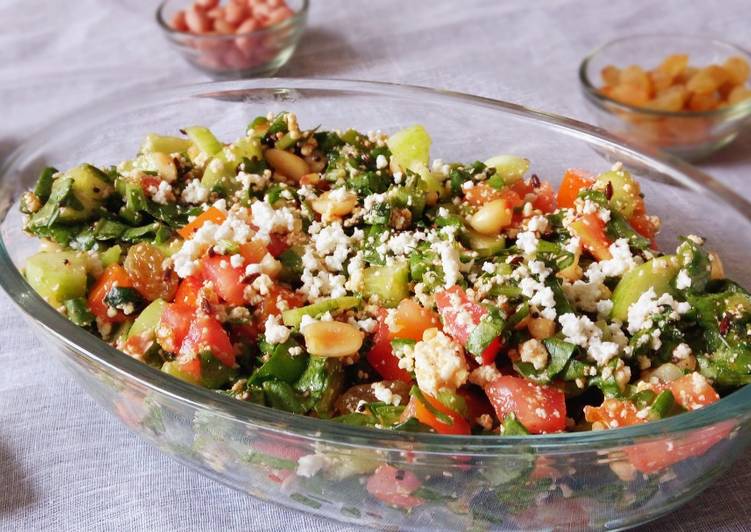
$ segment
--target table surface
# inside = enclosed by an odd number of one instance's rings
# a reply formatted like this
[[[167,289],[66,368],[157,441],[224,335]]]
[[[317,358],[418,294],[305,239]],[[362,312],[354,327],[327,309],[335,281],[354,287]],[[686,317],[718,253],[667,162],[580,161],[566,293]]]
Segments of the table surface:
[[[749,47],[748,0],[725,0],[717,5],[699,0],[609,2],[553,0],[532,2],[370,1],[328,0],[312,4],[309,28],[291,62],[279,74],[283,76],[310,76],[381,80],[448,88],[516,102],[588,121],[589,117],[579,93],[576,74],[579,59],[594,47],[617,36],[639,32],[679,31],[720,36]],[[296,530],[342,530],[346,527],[255,500],[217,484],[166,458],[101,410],[50,357],[3,292],[0,298],[0,407],[0,530],[39,529],[113,530],[278,529],[294,526]],[[154,21],[153,0],[77,0],[73,3],[49,0],[3,0],[0,4],[0,113],[0,160],[38,129],[80,106],[119,91],[201,81],[203,76],[179,60],[165,44]],[[747,485],[751,485],[751,457],[741,458],[730,476],[678,511],[648,527],[653,530],[745,530],[751,522]],[[749,133],[701,167],[751,197],[744,175],[750,170],[751,137]]]

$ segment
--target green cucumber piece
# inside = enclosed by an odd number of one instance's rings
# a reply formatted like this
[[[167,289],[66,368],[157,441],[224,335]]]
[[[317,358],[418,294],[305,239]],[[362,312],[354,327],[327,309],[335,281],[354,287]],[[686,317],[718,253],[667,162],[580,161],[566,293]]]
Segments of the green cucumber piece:
[[[404,264],[389,266],[372,266],[364,270],[363,277],[363,294],[366,299],[372,296],[378,296],[380,304],[386,307],[395,307],[401,301],[409,296],[409,264]]]
[[[208,163],[200,183],[207,189],[229,193],[239,188],[239,183],[236,179],[237,169],[244,159],[253,160],[262,160],[262,153],[260,143],[257,139],[247,138],[241,138],[234,143],[221,149]]]
[[[512,413],[507,415],[504,419],[502,424],[503,428],[502,434],[505,436],[509,436],[528,435],[529,433],[525,427],[518,420],[515,415]]]
[[[166,306],[166,302],[160,299],[156,299],[149,304],[138,316],[135,320],[128,334],[128,338],[143,335],[150,332],[154,332],[159,324],[163,312]]]
[[[122,249],[120,245],[114,245],[109,248],[105,251],[100,254],[100,259],[104,268],[105,268],[113,264],[119,263],[122,252]]]
[[[192,126],[184,129],[185,133],[199,151],[209,157],[213,157],[222,150],[223,146],[221,143],[208,128],[201,126]]]
[[[287,310],[282,313],[283,323],[289,327],[298,327],[302,320],[303,316],[309,316],[314,317],[325,313],[354,308],[360,305],[362,298],[355,296],[344,296],[337,298],[332,298],[302,307]]]
[[[624,274],[614,290],[612,298],[613,306],[611,313],[611,318],[626,322],[629,307],[638,300],[640,296],[652,287],[657,297],[669,291],[671,282],[677,274],[680,268],[680,264],[676,257],[671,255],[652,259]]]
[[[668,416],[675,405],[675,398],[670,390],[664,390],[659,393],[652,403],[648,415],[648,420],[655,420],[662,419]]]
[[[639,185],[634,179],[629,172],[623,169],[611,170],[598,175],[596,182],[606,186],[609,181],[612,187],[612,195],[609,201],[610,208],[621,214],[627,219],[632,216],[641,198]]]
[[[390,136],[387,142],[388,147],[391,151],[392,157],[402,169],[409,169],[422,175],[422,170],[427,168],[429,162],[431,139],[424,127],[420,125],[415,125],[399,131]]]
[[[66,300],[82,297],[86,295],[87,278],[86,259],[80,255],[73,252],[40,252],[28,258],[25,267],[25,276],[32,288],[51,304],[57,307]]]
[[[471,229],[466,229],[462,231],[461,238],[462,242],[471,249],[477,252],[480,258],[487,258],[496,255],[505,249],[506,245],[506,241],[505,237],[501,235],[497,236],[491,236],[483,235]]]
[[[495,175],[502,180],[502,186],[508,186],[521,180],[529,168],[529,160],[518,156],[505,154],[495,156],[488,159],[484,162],[485,166],[495,169],[496,173]]]
[[[171,136],[167,136],[151,133],[146,136],[141,147],[141,153],[163,153],[169,155],[175,153],[185,153],[191,145],[191,141],[183,138]]]
[[[82,209],[76,209],[70,205],[60,209],[60,222],[78,222],[85,221],[91,218],[94,212],[113,191],[112,185],[108,182],[106,174],[94,166],[88,164],[84,164],[67,171],[63,177],[72,179],[72,193]],[[59,177],[53,184],[51,197],[54,196],[54,188],[60,180]]]
[[[66,310],[66,314],[69,320],[81,327],[87,327],[92,325],[94,321],[94,317],[87,307],[87,302],[85,298],[80,297],[78,298],[70,299],[65,301],[64,304]]]

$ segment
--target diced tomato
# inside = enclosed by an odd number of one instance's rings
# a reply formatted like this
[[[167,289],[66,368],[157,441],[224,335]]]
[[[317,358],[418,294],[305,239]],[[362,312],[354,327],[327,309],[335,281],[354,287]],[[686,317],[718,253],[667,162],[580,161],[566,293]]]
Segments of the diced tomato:
[[[102,274],[97,280],[90,292],[87,302],[89,310],[98,318],[102,321],[110,323],[121,323],[129,318],[123,313],[118,311],[114,316],[108,315],[108,307],[104,300],[112,288],[117,287],[125,288],[132,287],[132,283],[124,267],[118,264],[112,264],[106,268]]]
[[[282,254],[289,246],[283,236],[276,234],[270,234],[270,241],[267,247],[270,254],[275,258]]]
[[[245,302],[244,291],[247,284],[243,282],[245,275],[243,267],[233,267],[230,263],[229,257],[218,255],[213,256],[208,256],[203,259],[201,268],[203,276],[214,284],[214,289],[221,299],[232,305],[243,305]]]
[[[654,247],[654,242],[653,240],[657,232],[657,228],[653,222],[651,217],[643,213],[634,213],[628,221],[635,231],[641,235],[653,241],[653,249]]]
[[[669,387],[678,405],[687,410],[694,410],[718,401],[720,397],[704,376],[697,372],[694,372],[670,382]]]
[[[564,393],[556,388],[536,384],[523,378],[511,376],[499,376],[485,387],[485,391],[493,406],[499,419],[503,420],[508,414],[514,413],[521,424],[531,433],[535,434],[560,432],[566,429],[566,406]]]
[[[558,208],[573,208],[575,200],[577,199],[579,192],[583,189],[589,188],[594,182],[593,177],[588,173],[582,170],[576,169],[569,169],[565,172],[558,190],[557,199]]]
[[[217,208],[212,206],[195,218],[194,220],[178,230],[178,233],[182,238],[187,239],[191,237],[201,226],[208,222],[212,222],[216,224],[220,224],[226,220],[227,215],[222,211]]]
[[[242,255],[246,263],[251,264],[258,264],[268,252],[266,245],[257,240],[252,240],[252,241],[239,245],[239,254]]]
[[[386,322],[387,311],[381,308],[378,312],[378,324],[373,339],[373,346],[367,355],[368,362],[385,380],[397,380],[409,383],[413,380],[409,372],[399,367],[399,360],[393,352],[391,344],[392,334]]]
[[[535,480],[548,479],[554,480],[563,476],[559,470],[553,466],[552,459],[546,456],[542,455],[536,458],[533,470],[530,474],[530,478]]]
[[[611,243],[605,233],[605,222],[594,212],[589,214],[583,214],[571,223],[570,228],[581,239],[583,246],[599,261],[612,259],[609,247]]]
[[[532,203],[534,208],[537,209],[546,214],[554,211],[556,207],[555,195],[552,186],[549,182],[545,181],[538,187],[534,191],[536,197]]]
[[[431,309],[423,307],[419,303],[412,299],[405,299],[399,303],[395,311],[394,322],[395,327],[391,332],[391,338],[411,339],[417,341],[422,340],[424,331],[433,328],[440,327],[440,322],[437,314]]]
[[[503,345],[500,337],[496,337],[496,338],[492,340],[490,344],[486,347],[481,356],[483,365],[489,365],[494,364],[497,356],[501,349]]]
[[[511,190],[517,194],[521,201],[519,206],[523,206],[528,193],[535,196],[531,199],[533,207],[545,213],[552,212],[555,208],[555,196],[551,184],[546,181],[541,183],[536,187],[531,179],[526,181],[519,181],[511,186]]]
[[[501,191],[500,198],[506,200],[507,204],[513,209],[523,207],[524,201],[523,197],[513,190],[506,188]]]
[[[178,353],[187,334],[194,316],[195,308],[175,303],[172,303],[165,306],[160,319],[160,324],[156,332],[157,341],[162,348],[171,353]]]
[[[228,334],[224,329],[219,321],[214,318],[207,316],[197,316],[191,323],[186,336],[180,348],[180,352],[181,356],[186,355],[197,354],[209,350],[215,358],[226,366],[231,367],[235,366],[235,349],[231,342]]]
[[[252,445],[254,451],[272,456],[276,458],[297,462],[303,456],[308,455],[307,451],[296,446],[294,441],[289,438],[279,437],[270,437],[254,441]]]
[[[596,407],[587,405],[584,408],[585,419],[590,423],[600,422],[609,428],[623,427],[644,422],[647,420],[637,417],[638,410],[632,402],[614,399],[604,399],[601,406]]]
[[[438,418],[431,410],[428,406],[421,401],[413,397],[411,401],[414,402],[414,414],[418,421],[426,425],[431,427],[441,434],[466,435],[471,433],[470,425],[459,413],[449,408],[437,399],[423,392],[423,396],[433,409],[447,416],[451,419],[452,423],[446,423]]]
[[[460,345],[465,346],[472,331],[488,311],[480,305],[471,301],[461,286],[455,286],[435,294],[435,299],[437,307],[442,319],[444,331],[450,335]]]
[[[718,443],[727,437],[734,428],[734,422],[728,421],[692,431],[687,435],[676,438],[661,438],[656,440],[627,447],[624,452],[632,465],[639,471],[646,474],[654,473],[689,458],[701,456]]]
[[[497,189],[487,184],[488,183],[477,183],[470,188],[463,189],[465,199],[470,205],[479,206],[502,197],[501,189]]]
[[[174,300],[174,303],[188,307],[195,308],[197,305],[198,296],[203,283],[199,278],[191,276],[183,280],[178,287]]]
[[[177,358],[175,362],[177,365],[180,372],[190,377],[193,382],[198,383],[201,379],[201,361],[199,357],[194,356],[192,357]]]
[[[270,315],[278,316],[281,315],[283,309],[292,308],[296,308],[302,305],[305,300],[303,296],[292,291],[280,285],[274,285],[269,288],[269,293],[257,307],[255,313],[258,322],[264,323]]]
[[[151,187],[158,188],[161,181],[158,177],[152,176],[145,174],[143,174],[140,180],[140,184],[144,192],[148,192]]]
[[[385,464],[380,466],[376,470],[369,478],[366,485],[367,491],[377,499],[389,505],[402,508],[410,509],[418,506],[424,503],[423,499],[410,495],[419,488],[422,484],[415,474],[409,471],[398,469],[390,465]]]

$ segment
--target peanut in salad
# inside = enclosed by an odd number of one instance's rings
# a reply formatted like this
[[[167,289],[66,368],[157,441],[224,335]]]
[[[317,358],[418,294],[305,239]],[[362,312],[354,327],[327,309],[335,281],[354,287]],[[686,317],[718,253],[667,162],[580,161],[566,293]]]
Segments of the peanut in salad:
[[[284,112],[252,119],[243,136],[226,145],[203,126],[186,127],[181,136],[148,135],[135,158],[104,169],[86,163],[65,171],[47,168],[21,202],[27,232],[45,242],[42,250],[28,259],[24,272],[31,287],[72,321],[128,355],[174,377],[244,401],[360,427],[461,435],[515,435],[610,429],[660,419],[703,407],[751,380],[751,295],[726,277],[719,256],[704,249],[702,237],[686,235],[671,254],[655,248],[659,219],[648,214],[638,182],[620,163],[597,174],[568,168],[558,189],[529,171],[530,160],[505,154],[470,163],[430,161],[430,135],[418,125],[388,135],[378,132],[302,130],[295,115]]]

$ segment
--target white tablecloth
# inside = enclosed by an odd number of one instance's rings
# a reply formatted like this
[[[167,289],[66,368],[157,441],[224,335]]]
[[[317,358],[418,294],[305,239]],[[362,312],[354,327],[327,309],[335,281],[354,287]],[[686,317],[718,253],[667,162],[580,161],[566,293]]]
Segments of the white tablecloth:
[[[637,32],[676,31],[713,34],[751,46],[748,22],[751,3],[746,0],[725,0],[715,3],[696,0],[605,2],[600,1],[470,2],[395,0],[313,0],[309,29],[297,53],[280,75],[358,78],[410,83],[449,88],[508,100],[585,120],[589,118],[578,91],[576,72],[580,58],[593,47],[616,36]],[[218,485],[164,457],[99,409],[52,359],[36,339],[3,293],[0,305],[0,530],[135,530],[249,529],[344,530],[343,526],[261,502]],[[202,76],[179,60],[163,41],[154,20],[155,0],[0,0],[0,159],[37,129],[51,123],[66,112],[117,91],[203,80]],[[751,459],[744,457],[729,477],[677,512],[653,525],[655,530],[745,530],[751,522]],[[751,197],[747,181],[751,135],[746,136],[702,167]]]

